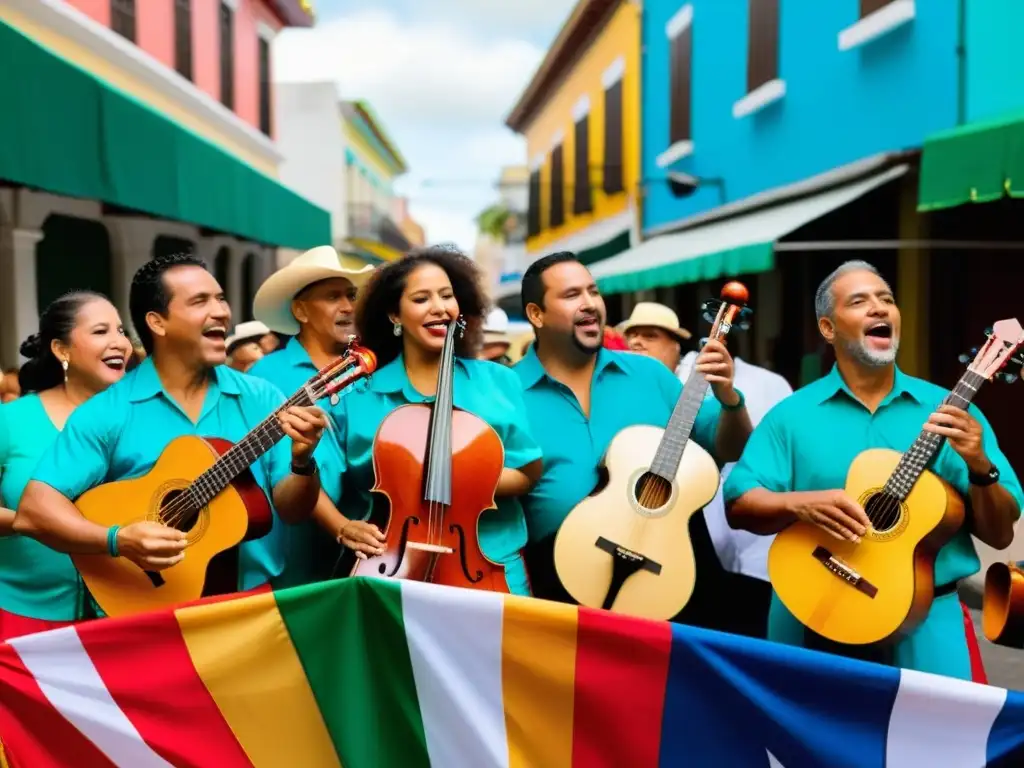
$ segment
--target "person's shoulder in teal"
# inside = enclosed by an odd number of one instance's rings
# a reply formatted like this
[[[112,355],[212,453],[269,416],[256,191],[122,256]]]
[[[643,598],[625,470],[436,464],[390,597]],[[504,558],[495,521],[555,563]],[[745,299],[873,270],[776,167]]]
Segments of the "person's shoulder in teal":
[[[28,537],[13,534],[0,537],[0,609],[22,616],[51,621],[70,621],[78,617],[80,606],[80,592],[77,572],[68,556],[57,552]],[[30,393],[0,407],[0,506],[16,511],[22,494],[40,457],[59,433],[46,412],[38,394]]]

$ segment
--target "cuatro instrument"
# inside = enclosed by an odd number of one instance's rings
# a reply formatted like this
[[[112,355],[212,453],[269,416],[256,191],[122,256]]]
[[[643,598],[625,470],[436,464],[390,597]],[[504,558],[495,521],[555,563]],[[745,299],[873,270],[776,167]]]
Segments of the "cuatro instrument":
[[[860,543],[841,541],[813,524],[796,522],[778,533],[769,551],[768,572],[772,586],[785,607],[804,625],[827,640],[851,646],[895,641],[909,634],[927,616],[934,598],[934,561],[940,549],[952,538],[964,522],[965,506],[963,498],[949,483],[927,469],[945,442],[945,437],[923,430],[906,453],[885,449],[869,449],[859,454],[848,470],[845,493],[860,504],[871,523]],[[963,376],[943,402],[966,410],[982,384],[998,374],[1024,340],[1024,330],[1015,318],[997,322]],[[822,439],[843,439],[835,434]]]
[[[80,496],[74,504],[85,518],[102,526],[127,525],[148,519],[187,533],[187,555],[180,563],[160,571],[146,571],[124,557],[75,554],[71,557],[92,597],[108,616],[122,616],[177,605],[211,595],[237,591],[237,545],[243,541],[257,539],[269,533],[273,524],[272,507],[248,468],[285,436],[277,415],[289,406],[308,406],[335,394],[376,369],[375,355],[367,349],[351,343],[345,355],[322,369],[288,400],[236,444],[220,438],[183,436],[169,442],[150,471],[140,477],[101,485]]]
[[[992,643],[1018,649],[1024,649],[1024,570],[1016,563],[993,563],[986,572],[982,611],[982,624],[985,637]]]
[[[554,545],[554,565],[565,590],[582,605],[655,620],[667,620],[680,612],[691,598],[696,581],[695,556],[689,528],[691,518],[716,496],[721,476],[714,458],[689,437],[709,386],[702,373],[693,368],[665,429],[646,425],[626,427],[611,440],[603,462],[609,480],[605,486],[578,504],[568,515],[557,532]],[[739,282],[729,282],[721,291],[721,301],[704,303],[705,318],[713,323],[708,339],[724,341],[732,327],[745,328],[751,310],[745,306],[749,291]]]
[[[441,357],[434,403],[400,405],[385,418],[378,429],[373,446],[373,460],[376,482],[372,490],[377,497],[369,519],[387,536],[384,554],[356,560],[351,575],[413,580],[497,592],[509,592],[503,566],[488,559],[479,548],[478,521],[484,511],[496,508],[494,496],[504,463],[504,447],[496,431],[476,415],[453,407],[455,334],[465,331],[462,319],[449,322]]]

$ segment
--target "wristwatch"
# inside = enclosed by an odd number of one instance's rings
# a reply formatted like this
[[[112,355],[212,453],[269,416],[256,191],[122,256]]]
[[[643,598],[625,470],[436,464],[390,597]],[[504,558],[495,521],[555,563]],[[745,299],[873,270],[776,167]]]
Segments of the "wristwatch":
[[[291,466],[291,472],[296,475],[308,477],[313,475],[317,472],[318,468],[316,460],[314,458],[310,458],[309,462],[303,466],[298,466],[293,462]]]
[[[998,468],[993,463],[987,473],[983,474],[976,474],[969,471],[969,480],[970,484],[981,487],[993,485],[999,481],[1000,475]]]

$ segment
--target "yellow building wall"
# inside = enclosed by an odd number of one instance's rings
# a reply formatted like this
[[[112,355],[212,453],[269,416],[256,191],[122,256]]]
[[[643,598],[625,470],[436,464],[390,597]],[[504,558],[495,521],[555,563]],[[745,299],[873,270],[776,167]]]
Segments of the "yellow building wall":
[[[541,172],[541,233],[527,240],[528,253],[545,250],[552,243],[586,228],[595,222],[624,212],[638,187],[640,156],[640,7],[636,2],[624,1],[599,36],[582,56],[567,77],[552,94],[524,132],[531,161],[540,155],[545,157]],[[602,191],[602,172],[592,168],[604,164],[604,89],[601,76],[620,56],[624,58],[625,66],[622,80],[623,96],[623,178],[625,191],[609,196]],[[588,124],[590,178],[592,189],[592,212],[579,215],[572,214],[576,155],[572,109],[585,94],[589,97],[590,105]],[[548,228],[551,169],[550,158],[553,141],[559,131],[564,134],[563,151],[565,216],[563,225],[554,229]]]
[[[174,121],[215,144],[260,171],[274,178],[278,177],[277,165],[241,146],[214,123],[196,115],[144,83],[130,70],[122,69],[112,64],[95,51],[67,38],[58,32],[26,17],[15,9],[8,7],[3,9],[4,21],[62,57],[167,116]]]
[[[343,127],[346,144],[363,164],[370,170],[377,175],[380,180],[386,183],[390,183],[395,175],[390,167],[377,151],[361,134],[358,130],[345,121]]]

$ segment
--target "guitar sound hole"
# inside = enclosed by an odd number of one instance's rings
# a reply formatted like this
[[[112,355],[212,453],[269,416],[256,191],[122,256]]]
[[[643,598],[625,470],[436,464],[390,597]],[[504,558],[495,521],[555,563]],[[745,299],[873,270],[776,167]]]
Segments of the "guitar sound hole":
[[[870,496],[864,505],[864,509],[874,529],[881,534],[893,529],[899,522],[902,510],[899,499],[883,491]]]
[[[641,507],[647,510],[659,509],[667,503],[671,495],[671,484],[663,478],[651,472],[645,472],[638,480],[634,490],[637,501]]]
[[[165,495],[161,501],[160,508],[161,521],[167,526],[186,533],[192,530],[198,520],[199,513],[187,499],[180,490],[172,490]]]

